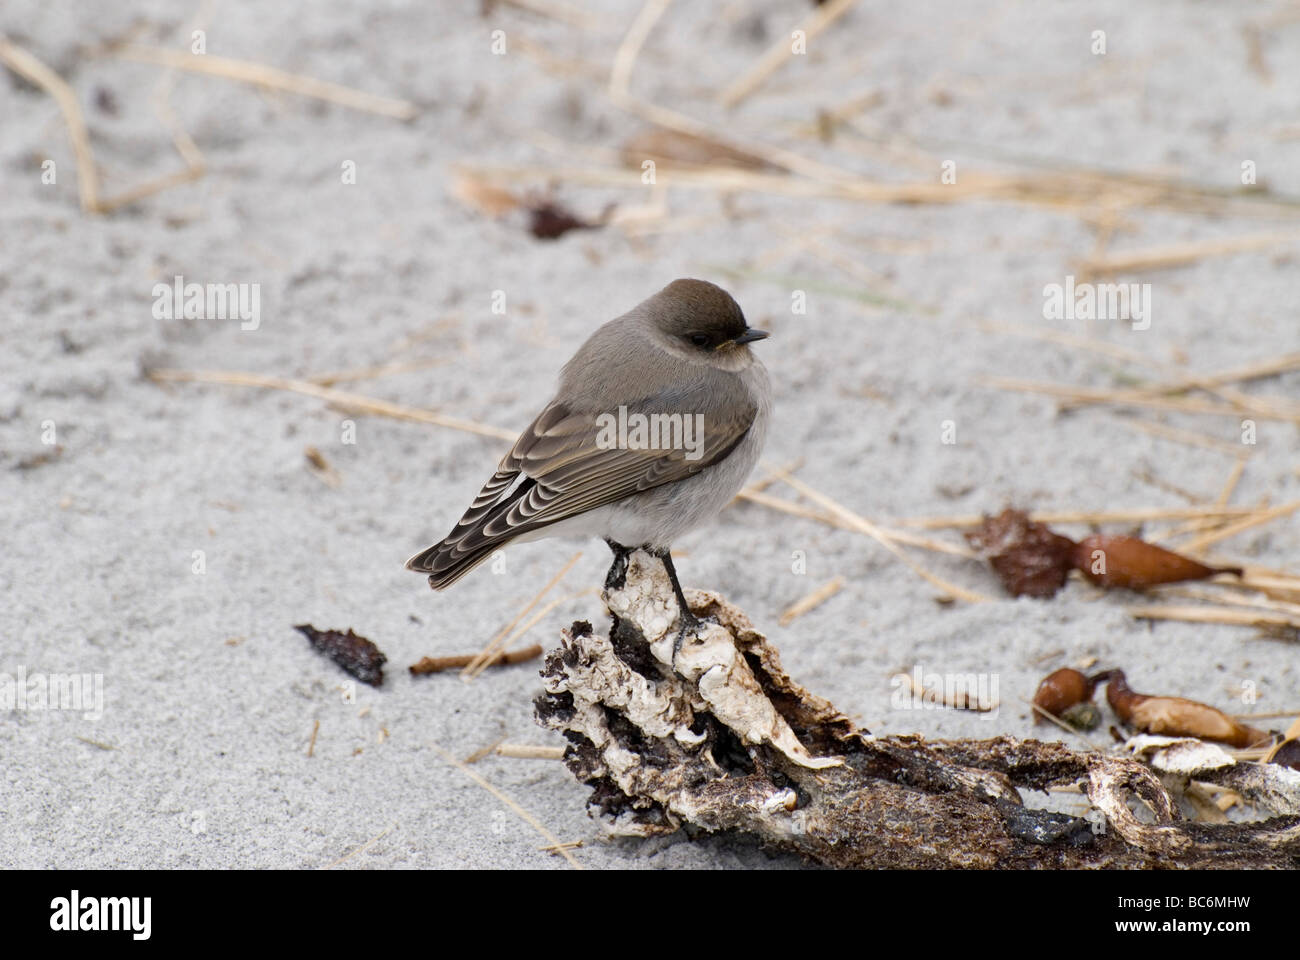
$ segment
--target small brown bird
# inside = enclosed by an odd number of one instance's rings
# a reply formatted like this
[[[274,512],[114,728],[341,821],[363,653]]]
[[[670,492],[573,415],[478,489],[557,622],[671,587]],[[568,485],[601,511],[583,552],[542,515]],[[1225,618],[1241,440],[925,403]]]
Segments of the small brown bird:
[[[721,288],[701,280],[679,279],[621,316],[599,327],[563,368],[557,393],[519,438],[447,538],[408,560],[407,569],[427,574],[434,590],[450,586],[506,543],[552,536],[591,535],[603,537],[615,553],[606,586],[621,585],[631,550],[640,546],[662,559],[682,612],[683,632],[697,624],[683,596],[668,549],[675,538],[714,517],[738,492],[758,459],[765,440],[771,405],[768,373],[747,345],[769,335],[749,327],[737,302]]]

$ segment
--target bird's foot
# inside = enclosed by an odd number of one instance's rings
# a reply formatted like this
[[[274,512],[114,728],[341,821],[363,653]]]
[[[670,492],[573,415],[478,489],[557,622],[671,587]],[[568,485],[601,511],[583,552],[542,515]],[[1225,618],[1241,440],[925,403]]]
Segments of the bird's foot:
[[[680,619],[680,626],[673,645],[672,658],[674,665],[687,637],[696,638],[706,625],[717,624],[716,619],[710,616],[702,617],[695,615],[688,607],[683,607]]]
[[[606,590],[613,590],[622,589],[626,582],[629,559],[633,550],[606,538],[607,544],[614,554],[613,561],[607,573],[604,586]]]

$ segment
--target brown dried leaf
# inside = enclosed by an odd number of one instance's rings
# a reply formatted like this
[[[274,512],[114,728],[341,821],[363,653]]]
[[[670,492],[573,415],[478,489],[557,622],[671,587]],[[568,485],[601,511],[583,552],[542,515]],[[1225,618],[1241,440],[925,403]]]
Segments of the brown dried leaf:
[[[382,668],[387,659],[373,642],[356,634],[350,628],[346,634],[335,630],[320,631],[309,624],[295,625],[295,629],[303,633],[315,649],[327,656],[353,677],[372,686],[382,685],[383,675]]]
[[[570,211],[551,201],[542,201],[529,207],[530,219],[529,232],[538,239],[555,239],[572,230],[579,229],[594,229],[604,225],[599,222],[593,222],[581,219]]]
[[[1075,544],[1072,540],[1054,533],[1044,525],[1031,521],[1025,512],[1008,508],[995,517],[986,517],[978,529],[966,533],[967,541],[988,560],[1011,596],[1051,597],[1063,586],[1073,563]]]

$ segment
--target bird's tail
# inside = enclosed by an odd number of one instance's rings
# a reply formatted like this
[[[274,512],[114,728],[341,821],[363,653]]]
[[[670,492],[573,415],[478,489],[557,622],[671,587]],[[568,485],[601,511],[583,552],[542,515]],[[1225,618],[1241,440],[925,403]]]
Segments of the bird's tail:
[[[490,557],[513,536],[493,538],[449,538],[424,550],[407,561],[406,569],[428,574],[429,584],[434,590],[441,590],[453,584]]]

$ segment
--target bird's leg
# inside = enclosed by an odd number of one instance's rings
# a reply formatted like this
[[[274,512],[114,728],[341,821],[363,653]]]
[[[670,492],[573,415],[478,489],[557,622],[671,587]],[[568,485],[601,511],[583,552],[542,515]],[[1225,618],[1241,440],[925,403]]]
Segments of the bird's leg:
[[[625,584],[629,558],[632,550],[607,538],[605,541],[613,552],[614,558],[605,580],[605,590],[621,589]]]
[[[680,584],[668,549],[650,551],[653,555],[660,559],[670,580],[674,593],[679,604],[681,626],[673,646],[673,656],[674,662],[679,652],[687,632],[694,634],[701,624],[700,618],[696,617],[687,602]]]

